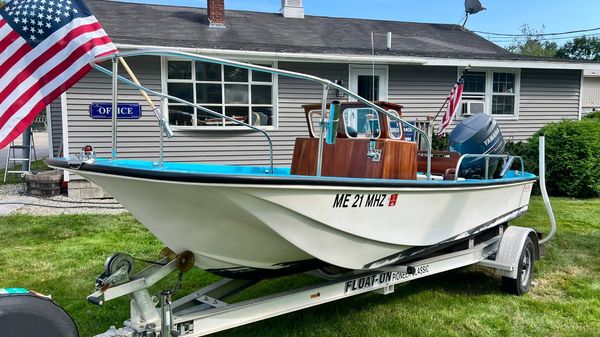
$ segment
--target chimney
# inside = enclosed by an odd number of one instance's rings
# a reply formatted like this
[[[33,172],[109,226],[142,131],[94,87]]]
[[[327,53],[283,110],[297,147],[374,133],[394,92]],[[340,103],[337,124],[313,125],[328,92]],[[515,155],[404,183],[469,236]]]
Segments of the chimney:
[[[283,16],[287,18],[304,18],[304,8],[302,2],[302,0],[282,0],[282,6],[281,10],[280,10]]]
[[[207,0],[207,13],[210,27],[225,28],[224,22],[225,20],[225,15],[224,0]]]

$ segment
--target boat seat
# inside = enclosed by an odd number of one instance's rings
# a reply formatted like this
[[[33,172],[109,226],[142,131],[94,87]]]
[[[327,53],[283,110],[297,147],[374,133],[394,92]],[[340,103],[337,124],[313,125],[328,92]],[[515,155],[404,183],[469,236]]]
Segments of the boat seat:
[[[456,152],[450,151],[432,151],[431,166],[431,174],[441,175],[445,176],[449,169],[455,169],[459,159],[460,159],[460,154]],[[427,172],[427,151],[419,151],[418,156],[418,172]]]

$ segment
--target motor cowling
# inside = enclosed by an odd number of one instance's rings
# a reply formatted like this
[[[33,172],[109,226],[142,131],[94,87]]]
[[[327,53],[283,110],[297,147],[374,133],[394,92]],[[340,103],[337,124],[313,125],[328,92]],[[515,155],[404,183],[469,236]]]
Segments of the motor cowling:
[[[450,149],[461,154],[484,154],[499,155],[503,153],[505,144],[502,133],[497,122],[490,116],[486,114],[480,113],[467,118],[457,125],[450,134],[449,139]],[[462,163],[459,176],[465,178],[484,178],[485,172],[485,159],[481,158],[466,158]],[[490,177],[496,170],[500,159],[490,159],[489,164]]]

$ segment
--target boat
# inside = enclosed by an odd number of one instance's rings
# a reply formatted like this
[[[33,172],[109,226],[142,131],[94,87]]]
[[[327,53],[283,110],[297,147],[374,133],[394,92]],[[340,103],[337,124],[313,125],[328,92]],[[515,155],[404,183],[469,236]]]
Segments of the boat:
[[[162,157],[163,135],[172,136],[166,117],[156,110],[162,133],[159,162],[117,158],[117,127],[113,128],[113,150],[111,158],[96,158],[92,146],[86,146],[78,157],[48,159],[49,167],[70,171],[100,185],[174,253],[192,252],[196,266],[218,275],[236,279],[260,279],[312,270],[361,271],[374,270],[403,263],[454,247],[506,224],[527,212],[532,186],[538,176],[525,172],[523,166],[512,170],[513,163],[520,158],[497,153],[432,152],[428,133],[402,119],[402,106],[387,102],[370,102],[336,83],[313,76],[201,55],[161,50],[142,50],[125,52],[97,59],[91,65],[98,70],[149,94],[183,103],[265,135],[269,149],[269,164],[262,166],[242,166],[163,162]],[[141,55],[172,56],[238,67],[306,80],[324,85],[324,99],[321,103],[303,105],[309,136],[296,139],[291,167],[274,167],[271,140],[265,131],[239,119],[221,115],[207,108],[162,93],[154,92],[99,65],[104,61]],[[486,124],[485,141],[490,148],[501,140],[496,125]],[[328,90],[339,90],[357,102],[328,101]],[[464,165],[481,165],[480,175],[464,175]],[[425,145],[421,152],[416,141],[408,139],[406,128]],[[118,101],[117,87],[113,91],[113,106]],[[118,122],[113,115],[113,126]]]

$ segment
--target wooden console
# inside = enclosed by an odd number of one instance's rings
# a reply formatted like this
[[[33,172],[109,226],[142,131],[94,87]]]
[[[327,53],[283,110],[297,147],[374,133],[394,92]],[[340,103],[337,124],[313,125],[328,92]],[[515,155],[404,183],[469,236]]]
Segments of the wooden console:
[[[360,139],[338,138],[336,144],[332,145],[324,144],[324,150],[322,168],[322,176],[389,179],[405,179],[412,180],[416,179],[417,167],[417,148],[416,143],[399,140],[387,139],[376,139],[378,149],[382,150],[380,161],[373,161],[367,157],[369,143],[370,139]],[[315,176],[316,170],[319,138],[297,138],[295,144],[290,174]]]

